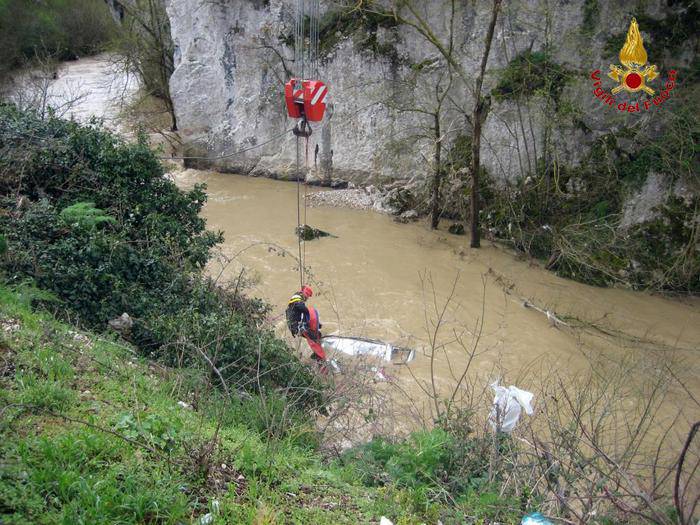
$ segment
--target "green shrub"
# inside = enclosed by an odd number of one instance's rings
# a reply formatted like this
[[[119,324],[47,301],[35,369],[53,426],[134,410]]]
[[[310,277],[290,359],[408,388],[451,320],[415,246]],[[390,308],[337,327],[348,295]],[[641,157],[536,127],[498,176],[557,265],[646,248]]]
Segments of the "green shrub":
[[[35,285],[54,294],[62,303],[51,305],[55,312],[90,328],[105,330],[108,321],[126,311],[136,322],[129,337],[144,352],[177,366],[202,362],[201,351],[215,353],[230,389],[255,390],[262,387],[285,387],[290,402],[307,403],[319,399],[320,385],[313,370],[301,364],[285,343],[268,331],[255,327],[268,310],[261,302],[248,300],[211,284],[203,274],[212,247],[223,238],[221,234],[207,231],[199,213],[207,197],[201,184],[185,193],[164,177],[163,168],[143,139],[130,145],[93,124],[86,126],[54,118],[44,120],[9,106],[0,106],[0,172],[9,174],[0,181],[0,224],[0,234],[7,238],[10,248],[0,264],[7,277],[15,281],[31,280]],[[27,205],[15,210],[17,194],[26,197]]]
[[[67,225],[83,229],[90,230],[102,225],[117,223],[115,219],[109,215],[105,215],[103,211],[95,207],[94,203],[88,202],[80,202],[63,209],[60,213],[60,216]]]
[[[365,445],[346,453],[344,461],[355,466],[363,476],[366,483],[373,485],[395,482],[400,486],[416,488],[422,486],[437,488],[445,481],[450,465],[453,440],[449,434],[440,429],[413,433],[406,441],[394,443],[378,438]]]
[[[494,443],[489,435],[478,437],[466,430],[465,423],[468,419],[462,415],[443,422],[437,428],[412,433],[407,439],[397,442],[391,442],[381,438],[376,438],[367,444],[347,451],[341,458],[341,464],[350,468],[367,486],[385,486],[394,485],[407,490],[407,495],[412,508],[425,510],[430,503],[450,501],[457,504],[453,510],[459,516],[461,504],[468,504],[466,509],[472,516],[475,509],[470,507],[475,501],[479,502],[484,517],[505,516],[512,505],[507,492],[500,501],[492,502],[492,492],[502,480],[503,470],[494,471],[494,479],[489,482],[489,465],[492,460]],[[507,457],[512,452],[510,438],[504,433],[495,444],[497,456]]]
[[[8,254],[6,268],[8,275],[20,275],[33,278],[39,287],[50,290],[63,300],[64,307],[71,311],[83,325],[102,328],[108,319],[115,317],[126,311],[138,319],[145,318],[165,300],[177,301],[178,293],[185,293],[188,281],[188,273],[181,270],[176,262],[163,257],[177,258],[178,253],[154,239],[150,249],[144,249],[134,242],[139,236],[123,229],[114,231],[68,228],[56,209],[46,198],[31,205],[21,216],[15,217],[7,224],[0,223],[0,227],[7,227],[13,248]]]
[[[115,431],[128,438],[137,442],[148,445],[152,448],[168,451],[172,450],[178,439],[180,431],[182,427],[182,422],[176,418],[165,418],[158,414],[147,414],[143,413],[135,415],[130,412],[121,415],[114,426]]]
[[[165,178],[159,162],[144,142],[127,144],[95,127],[54,119],[42,120],[8,106],[0,107],[0,170],[11,174],[23,171],[30,175],[19,178],[9,177],[0,182],[0,191],[6,195],[25,195],[30,203],[25,211],[0,217],[0,229],[12,244],[5,266],[9,274],[21,274],[35,279],[40,286],[52,290],[88,325],[99,326],[112,316],[128,311],[140,317],[174,300],[206,263],[210,249],[221,237],[205,230],[205,224],[198,214],[206,198],[202,186],[183,193]],[[93,227],[107,222],[113,226],[109,229]],[[7,199],[3,205],[11,209],[13,200]],[[66,224],[78,224],[80,228],[67,228]]]
[[[698,121],[694,114],[681,107],[665,113],[656,123],[661,129],[648,130],[626,129],[598,137],[577,168],[538,161],[535,173],[507,184],[484,200],[483,225],[493,237],[507,240],[527,254],[548,261],[548,266],[560,275],[598,286],[622,285],[634,288],[694,292],[700,291],[700,255],[695,248],[696,223],[699,209],[697,190],[692,181],[697,168]],[[653,210],[650,218],[641,223],[625,227],[621,226],[625,202],[644,187],[648,177],[653,174],[669,187],[684,188],[682,197],[669,191],[662,203]],[[622,148],[622,141],[632,142],[635,146]]]
[[[380,43],[378,39],[378,32],[380,28],[391,29],[399,25],[391,13],[383,11],[371,1],[360,7],[354,6],[348,9],[330,9],[322,16],[319,22],[319,45],[321,54],[327,54],[335,48],[343,37],[353,35],[355,39],[355,44],[358,49],[371,53],[375,56],[383,56],[398,60],[398,52],[395,46],[387,43]]]
[[[566,68],[552,61],[545,52],[535,52],[527,51],[516,56],[501,73],[499,81],[492,93],[496,100],[525,98],[539,94],[550,97],[556,102],[566,84],[570,80],[571,75]]]
[[[96,53],[104,49],[114,33],[116,25],[105,2],[90,0],[53,0],[49,2],[29,2],[25,0],[0,0],[0,73],[26,64],[37,56],[53,58],[57,60],[68,60]]]

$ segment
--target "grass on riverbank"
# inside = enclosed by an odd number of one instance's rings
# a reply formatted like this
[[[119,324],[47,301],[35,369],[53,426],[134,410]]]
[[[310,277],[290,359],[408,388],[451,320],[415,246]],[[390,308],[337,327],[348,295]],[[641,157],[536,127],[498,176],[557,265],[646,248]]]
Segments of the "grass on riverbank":
[[[373,523],[386,514],[398,523],[418,523],[437,515],[433,505],[416,510],[411,492],[388,484],[378,488],[363,487],[354,466],[326,465],[316,451],[310,423],[299,422],[279,439],[268,439],[261,431],[259,398],[227,402],[198,369],[169,369],[140,357],[128,346],[87,333],[81,333],[29,308],[35,289],[0,287],[0,457],[0,514],[2,523],[198,523],[207,513],[216,516],[215,523]]]

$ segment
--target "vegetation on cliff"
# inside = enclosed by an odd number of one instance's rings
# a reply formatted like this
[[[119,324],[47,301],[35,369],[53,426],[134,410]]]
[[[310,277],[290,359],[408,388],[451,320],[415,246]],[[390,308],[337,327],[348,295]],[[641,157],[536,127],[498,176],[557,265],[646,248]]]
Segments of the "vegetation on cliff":
[[[691,109],[698,101],[697,59],[687,60],[697,43],[692,37],[697,24],[696,7],[693,2],[680,2],[660,21],[639,12],[637,17],[648,31],[647,43],[653,54],[649,59],[661,69],[663,81],[655,84],[658,99],[660,86],[674,83],[673,97],[646,118],[634,113],[605,132],[597,132],[596,116],[585,110],[589,94],[579,100],[579,81],[587,75],[555,61],[557,41],[545,41],[540,50],[529,49],[514,56],[504,68],[494,71],[495,84],[489,95],[504,114],[502,133],[510,135],[512,153],[508,162],[519,162],[517,178],[507,166],[498,173],[479,172],[480,217],[487,236],[509,244],[532,257],[538,258],[560,275],[591,284],[696,294],[700,291],[699,202],[697,142],[700,131],[697,117]],[[435,217],[435,202],[440,202],[440,213],[444,218],[468,220],[474,188],[467,188],[473,178],[470,166],[473,153],[472,137],[466,133],[446,142],[440,170],[431,162],[424,186],[416,188],[405,208],[415,207]],[[600,15],[597,1],[583,4],[584,29],[590,29]],[[602,55],[613,60],[623,43],[626,32],[609,39]],[[431,171],[445,173],[436,197]],[[581,153],[572,153],[572,143],[582,143]],[[542,21],[546,28],[552,19]]]
[[[49,56],[57,60],[72,60],[104,50],[115,33],[116,27],[105,1],[85,0],[53,0],[49,2],[29,2],[25,0],[0,0],[0,75],[14,69],[31,63],[37,56],[43,58]]]

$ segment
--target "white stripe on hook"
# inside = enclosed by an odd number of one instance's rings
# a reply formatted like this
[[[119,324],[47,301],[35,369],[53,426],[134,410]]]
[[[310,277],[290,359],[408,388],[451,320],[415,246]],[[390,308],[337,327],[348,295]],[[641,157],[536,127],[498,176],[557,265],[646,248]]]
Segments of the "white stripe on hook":
[[[324,85],[317,90],[312,99],[311,104],[312,106],[316,104],[320,98],[325,92],[326,90],[326,86]]]

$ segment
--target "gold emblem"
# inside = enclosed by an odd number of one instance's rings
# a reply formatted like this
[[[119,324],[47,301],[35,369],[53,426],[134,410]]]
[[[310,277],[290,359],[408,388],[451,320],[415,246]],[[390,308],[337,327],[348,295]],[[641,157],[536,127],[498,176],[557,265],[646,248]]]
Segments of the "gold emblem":
[[[610,65],[609,77],[620,84],[611,90],[613,95],[624,89],[632,93],[642,90],[650,95],[654,95],[654,90],[647,86],[646,82],[654,80],[658,75],[655,65],[646,66],[647,62],[647,54],[644,48],[642,39],[636,19],[633,17],[628,31],[625,44],[620,51],[619,56],[620,61],[623,65],[624,69],[616,65]]]

